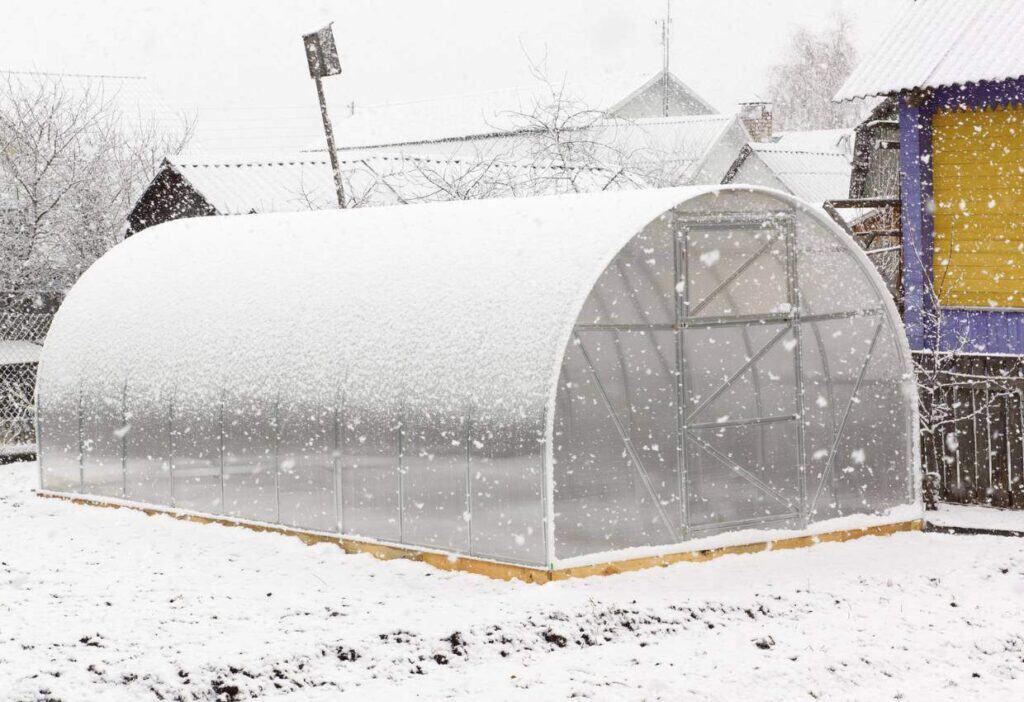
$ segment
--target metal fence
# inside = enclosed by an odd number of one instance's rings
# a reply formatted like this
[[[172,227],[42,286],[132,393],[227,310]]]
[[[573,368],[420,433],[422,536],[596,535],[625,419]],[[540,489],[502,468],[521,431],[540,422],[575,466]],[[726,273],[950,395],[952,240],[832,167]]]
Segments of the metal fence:
[[[38,347],[45,337],[53,318],[53,312],[33,312],[0,310],[0,457],[35,452],[35,421],[34,400]]]
[[[951,378],[949,382],[922,389],[922,458],[925,470],[935,485],[938,499],[951,502],[1024,509],[1024,389],[1001,379],[977,378]]]

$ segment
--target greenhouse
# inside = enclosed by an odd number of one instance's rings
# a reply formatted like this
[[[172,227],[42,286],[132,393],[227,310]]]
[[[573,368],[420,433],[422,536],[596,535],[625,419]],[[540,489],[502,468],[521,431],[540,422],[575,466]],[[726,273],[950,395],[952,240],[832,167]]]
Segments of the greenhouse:
[[[857,528],[910,524],[920,516],[916,452],[916,390],[900,319],[880,277],[852,240],[820,211],[778,191],[723,186],[180,220],[154,227],[117,246],[86,272],[59,310],[42,353],[37,392],[42,491],[324,534],[344,541],[550,571]]]

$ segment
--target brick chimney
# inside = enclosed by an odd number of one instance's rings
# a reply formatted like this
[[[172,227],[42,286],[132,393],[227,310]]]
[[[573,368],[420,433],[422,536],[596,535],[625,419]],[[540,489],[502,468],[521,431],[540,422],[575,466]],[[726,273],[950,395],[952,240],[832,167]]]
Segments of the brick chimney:
[[[739,116],[754,142],[771,142],[773,135],[773,122],[772,103],[761,101],[740,103]]]

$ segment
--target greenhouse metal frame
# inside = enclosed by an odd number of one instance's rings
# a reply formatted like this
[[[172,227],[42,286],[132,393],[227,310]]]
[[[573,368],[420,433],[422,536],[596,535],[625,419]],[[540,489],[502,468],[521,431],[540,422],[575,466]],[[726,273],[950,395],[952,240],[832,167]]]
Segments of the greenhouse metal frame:
[[[788,196],[765,189],[729,186],[390,208],[361,212],[203,219],[156,227],[125,244],[88,272],[59,313],[43,355],[38,392],[42,490],[281,526],[352,540],[552,571],[778,538],[915,522],[920,512],[913,376],[899,318],[881,280],[862,253],[824,215]],[[183,316],[154,323],[145,317],[177,280],[153,273],[161,260],[181,275],[218,236],[231,256],[198,265],[197,276],[230,270],[232,256],[289,266],[293,277],[314,264],[295,237],[312,229],[314,244],[348,236],[355,244],[326,243],[325,268],[311,272],[308,292],[332,299],[311,306],[286,292],[281,305],[243,269],[224,276],[273,310],[224,334]],[[219,282],[182,302],[183,310],[210,324],[241,312],[233,287]],[[158,348],[165,325],[189,328],[212,348],[187,363]],[[372,280],[382,281],[389,257],[410,275],[375,300],[365,293]],[[240,345],[262,333],[275,340],[263,355]],[[124,295],[133,282],[152,289],[124,311]],[[364,319],[366,306],[379,306],[379,320]],[[123,330],[141,324],[140,340]]]

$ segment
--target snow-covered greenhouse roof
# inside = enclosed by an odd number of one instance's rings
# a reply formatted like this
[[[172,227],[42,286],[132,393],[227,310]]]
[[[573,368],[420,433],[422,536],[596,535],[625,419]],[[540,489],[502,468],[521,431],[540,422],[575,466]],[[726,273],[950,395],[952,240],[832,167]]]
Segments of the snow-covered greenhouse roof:
[[[240,383],[274,376],[282,364],[328,377],[344,369],[349,393],[376,403],[455,403],[488,399],[487,406],[512,412],[540,409],[546,401],[558,369],[557,361],[581,304],[604,266],[645,225],[678,203],[707,191],[683,188],[582,196],[428,204],[413,206],[180,220],[140,233],[114,249],[88,270],[60,308],[43,353],[43,364],[109,367],[111,374],[159,375],[172,368],[204,367],[208,378],[237,375]],[[173,339],[188,339],[187,349]]]
[[[881,34],[875,48],[856,68],[835,96],[836,101],[894,93],[917,88],[935,88],[948,85],[1015,79],[1024,76],[1024,54],[1019,46],[1024,32],[1024,0],[918,0],[909,3],[892,21],[889,30]]]

